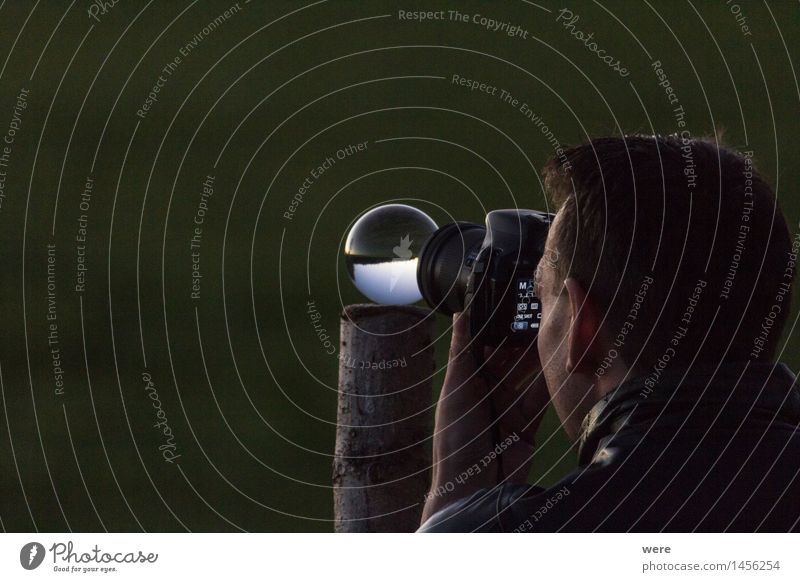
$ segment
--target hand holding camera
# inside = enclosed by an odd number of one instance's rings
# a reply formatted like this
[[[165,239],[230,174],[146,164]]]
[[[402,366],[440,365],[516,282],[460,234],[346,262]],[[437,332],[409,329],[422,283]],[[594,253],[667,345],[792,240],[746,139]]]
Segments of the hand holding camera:
[[[454,318],[447,373],[437,405],[434,433],[432,483],[423,514],[423,520],[454,500],[467,496],[481,489],[490,489],[503,482],[526,483],[535,446],[535,435],[550,399],[535,345],[496,348],[485,346],[482,361],[479,365],[472,349],[469,316],[458,312]]]

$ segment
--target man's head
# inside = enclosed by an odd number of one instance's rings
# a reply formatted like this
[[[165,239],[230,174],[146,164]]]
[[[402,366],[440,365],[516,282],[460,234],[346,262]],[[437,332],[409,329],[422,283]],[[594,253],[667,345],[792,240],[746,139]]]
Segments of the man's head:
[[[558,211],[548,237],[545,256],[537,272],[537,285],[544,312],[537,345],[553,402],[569,436],[577,436],[582,418],[593,404],[622,381],[676,367],[732,361],[773,359],[789,309],[794,270],[792,241],[782,213],[770,189],[755,170],[751,153],[739,154],[705,140],[639,135],[596,139],[549,162],[544,171],[545,187]]]

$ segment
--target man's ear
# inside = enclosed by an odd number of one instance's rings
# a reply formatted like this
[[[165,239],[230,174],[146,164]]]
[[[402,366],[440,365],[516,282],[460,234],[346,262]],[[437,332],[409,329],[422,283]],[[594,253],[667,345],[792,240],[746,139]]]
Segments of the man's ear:
[[[603,356],[599,353],[600,349],[600,323],[602,319],[595,304],[581,284],[575,278],[568,278],[565,282],[565,287],[569,298],[571,314],[571,324],[568,339],[568,350],[566,366],[568,372],[582,372],[593,376]]]

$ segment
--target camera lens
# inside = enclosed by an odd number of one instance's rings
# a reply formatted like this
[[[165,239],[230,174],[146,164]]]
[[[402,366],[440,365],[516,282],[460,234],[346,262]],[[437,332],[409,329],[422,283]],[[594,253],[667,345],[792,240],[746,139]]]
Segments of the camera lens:
[[[448,315],[464,310],[466,290],[473,263],[482,245],[487,230],[482,226],[474,223],[458,222],[448,224],[438,229],[427,239],[420,252],[420,260],[417,272],[417,280],[419,289],[426,302],[439,312]]]

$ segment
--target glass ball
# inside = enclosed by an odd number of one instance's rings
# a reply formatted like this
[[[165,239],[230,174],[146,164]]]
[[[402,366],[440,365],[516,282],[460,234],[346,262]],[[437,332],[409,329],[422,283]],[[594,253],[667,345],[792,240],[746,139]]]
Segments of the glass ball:
[[[390,305],[404,305],[418,302],[422,297],[417,284],[416,274],[420,251],[424,242],[437,228],[436,223],[425,213],[413,207],[402,204],[388,204],[369,210],[357,220],[348,234],[345,244],[346,265],[350,278],[361,293],[376,303]]]

